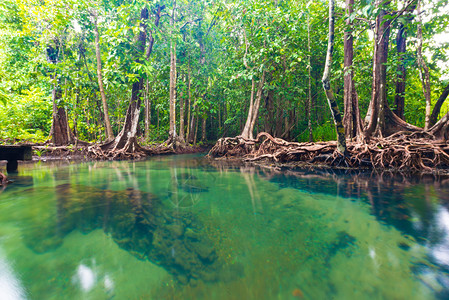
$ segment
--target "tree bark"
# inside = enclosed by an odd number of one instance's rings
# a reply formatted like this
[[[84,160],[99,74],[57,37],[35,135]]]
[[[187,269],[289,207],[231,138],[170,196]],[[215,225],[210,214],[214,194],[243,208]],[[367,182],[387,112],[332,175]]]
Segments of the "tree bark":
[[[395,107],[393,111],[400,119],[405,120],[404,114],[405,102],[406,76],[406,68],[404,62],[404,57],[406,50],[407,32],[404,23],[400,23],[396,39],[396,44],[398,56],[398,66],[397,70],[398,76],[396,81],[395,102]],[[409,13],[413,12],[417,5],[417,1],[410,2],[407,0],[403,0],[405,7],[405,12]],[[413,18],[412,14],[407,17],[407,21],[411,21]]]
[[[76,92],[75,101],[74,110],[75,112],[73,122],[73,132],[75,136],[78,136],[77,121],[77,109],[79,104],[80,96],[80,90],[78,86],[76,89]]]
[[[184,116],[185,112],[184,105],[183,93],[181,93],[180,98],[180,122],[179,137],[181,141],[185,141],[185,126]]]
[[[188,75],[188,96],[187,115],[187,131],[186,135],[187,139],[186,141],[189,143],[191,142],[190,135],[191,114],[191,77],[190,62],[189,60]]]
[[[253,106],[253,111],[254,109],[253,116],[253,117],[251,121],[251,127],[250,129],[252,133],[258,118],[258,114],[261,100],[263,95],[263,90],[265,82],[265,76],[266,74],[265,69],[262,73],[262,77],[260,81],[259,80],[259,84],[256,96],[255,102]]]
[[[449,84],[448,84],[440,96],[435,104],[434,108],[430,117],[429,124],[431,126],[433,126],[436,122],[442,106],[444,102],[447,98],[449,94]]]
[[[359,136],[362,132],[362,127],[357,94],[354,83],[353,74],[353,58],[354,54],[353,47],[353,23],[350,19],[350,16],[353,12],[354,0],[346,0],[346,29],[344,35],[344,108],[344,115],[343,120],[346,136],[348,138],[354,138]]]
[[[271,135],[275,135],[273,127],[274,123],[274,112],[275,112],[273,100],[274,100],[274,90],[268,90],[268,92],[265,103],[265,106],[267,113],[265,117],[264,131],[270,134]],[[225,117],[223,117],[224,121]]]
[[[106,97],[103,84],[102,71],[102,67],[100,47],[100,43],[98,27],[97,21],[98,17],[96,11],[93,16],[94,21],[95,41],[96,56],[97,64],[97,75],[99,88],[102,101],[104,118],[107,140],[113,140],[114,138],[113,130],[112,129],[108,111],[108,106]]]
[[[387,99],[386,70],[386,66],[388,55],[388,50],[390,30],[390,23],[391,19],[386,19],[387,10],[391,1],[376,0],[376,7],[378,10],[378,14],[376,18],[375,31],[373,63],[373,81],[372,96],[367,115],[365,119],[366,126],[364,132],[364,136],[368,139],[372,136],[388,136],[399,131],[422,131],[422,129],[407,123],[392,112],[388,104]]]
[[[432,134],[438,139],[445,140],[446,142],[449,138],[449,112],[434,125],[428,131]]]
[[[201,141],[206,141],[206,125],[207,115],[204,115],[202,119],[203,119],[202,122],[202,136]]]
[[[400,23],[396,39],[396,43],[398,55],[398,61],[397,74],[395,97],[395,107],[393,111],[397,116],[403,120],[405,120],[404,115],[405,98],[406,78],[406,68],[404,64],[404,57],[406,50],[406,45],[407,33],[404,24]]]
[[[56,81],[52,92],[53,106],[52,124],[50,134],[52,141],[53,145],[60,146],[67,145],[75,141],[75,139],[72,133],[68,124],[67,115],[64,107],[61,102],[62,95],[62,91],[59,85],[59,81],[57,78],[56,74],[53,76]],[[59,48],[49,45],[47,48],[47,60],[51,63],[55,65],[59,62]]]
[[[387,94],[386,87],[386,65],[388,56],[388,52],[390,29],[390,21],[384,18],[387,14],[386,9],[389,5],[391,1],[376,0],[376,7],[379,12],[376,18],[375,31],[373,63],[373,78],[372,97],[366,119],[367,127],[365,130],[365,136],[369,137],[374,134],[381,135],[385,133],[386,126],[385,117],[385,111],[388,106],[386,99]]]
[[[378,10],[378,14],[376,18],[373,61],[373,79],[372,96],[365,120],[366,126],[364,130],[364,136],[367,140],[372,136],[388,136],[398,131],[422,131],[422,129],[407,123],[392,112],[388,104],[387,99],[386,70],[386,66],[388,55],[388,50],[390,30],[390,19],[385,18],[390,1],[376,0],[376,7]]]
[[[170,97],[169,102],[170,106],[169,113],[169,138],[167,142],[169,144],[175,144],[176,139],[177,135],[176,128],[176,81],[177,77],[176,70],[176,42],[172,41],[170,43]],[[176,16],[176,0],[173,3],[173,8],[171,17],[170,22],[170,26],[173,28],[174,24],[174,20]],[[173,35],[173,29],[171,34]]]
[[[425,131],[430,127],[431,105],[431,98],[430,81],[429,70],[422,53],[422,48],[423,40],[422,31],[421,8],[421,1],[418,0],[417,17],[418,18],[417,33],[418,44],[417,49],[417,59],[418,61],[420,78],[422,83],[422,87],[424,95],[426,101],[425,124]]]
[[[176,111],[175,107],[176,103],[176,61],[176,45],[172,42],[170,46],[170,100],[169,98],[170,103],[169,116],[170,114],[169,127],[169,139],[172,140],[176,138]]]
[[[101,148],[108,151],[123,150],[126,152],[132,153],[142,149],[138,144],[136,138],[138,124],[139,120],[141,103],[141,93],[144,86],[144,80],[141,76],[138,81],[133,83],[130,102],[126,113],[125,120],[122,130],[120,132],[113,141],[102,145]],[[150,30],[149,45],[145,52],[145,47],[147,36],[147,27],[146,23],[149,17],[149,11],[147,7],[145,7],[141,10],[140,19],[140,30],[137,39],[136,48],[140,54],[136,60],[137,63],[141,63],[141,55],[146,54],[146,59],[151,55],[154,43],[154,39]],[[166,6],[157,6],[155,12],[155,26],[158,26],[161,12]]]
[[[249,131],[250,126],[252,118],[254,101],[255,81],[254,77],[252,78],[251,87],[251,93],[249,106],[247,118],[245,125],[242,131],[241,136],[247,139],[253,138],[253,136],[252,131]]]
[[[253,139],[253,134],[255,123],[258,117],[258,113],[263,92],[263,88],[265,83],[265,69],[262,73],[262,77],[259,81],[255,99],[254,97],[255,87],[255,81],[253,77],[252,82],[252,87],[251,92],[250,105],[248,113],[246,122],[242,132],[240,136],[246,139]]]
[[[56,104],[61,98],[61,91],[58,86],[53,89],[54,109],[57,111],[53,115],[53,128],[52,141],[54,145],[59,146],[68,145],[74,141],[73,136],[69,127],[66,112],[64,107]]]
[[[194,142],[192,143],[196,144],[196,140],[198,124],[199,120],[198,113],[198,108],[196,104],[195,102],[192,109],[190,127],[189,137],[188,138],[189,142]],[[205,94],[201,97],[205,98]]]
[[[149,95],[149,81],[150,80],[146,79],[145,96],[145,139],[148,143],[149,139],[149,137],[151,121],[151,103]]]
[[[346,154],[347,150],[346,151],[345,129],[342,123],[342,119],[332,90],[330,86],[330,81],[332,58],[334,43],[334,24],[335,20],[334,13],[334,0],[329,0],[329,22],[328,45],[327,52],[324,71],[322,81],[326,96],[333,118],[336,127],[337,139],[337,148],[340,153]]]
[[[160,114],[160,110],[158,106],[157,109],[157,131],[159,135],[160,121],[160,117],[159,119]]]
[[[282,128],[283,110],[283,95],[279,96],[278,94],[277,101],[276,117],[275,132],[275,136],[278,137],[282,134]],[[283,87],[285,87],[284,84]]]
[[[197,135],[198,131],[199,117],[198,109],[197,106],[195,112],[196,118],[195,127],[193,143],[194,143],[195,146],[197,142]]]
[[[308,37],[308,86],[308,101],[307,110],[308,126],[309,138],[309,142],[313,142],[313,138],[312,123],[311,119],[312,107],[312,86],[311,82],[312,78],[311,71],[312,71],[311,56],[311,46],[310,33],[311,29],[310,22],[310,17],[308,14],[308,25],[307,29]]]
[[[194,104],[192,111],[191,117],[189,130],[188,141],[189,143],[193,143],[194,139],[195,131],[195,115],[196,107]]]

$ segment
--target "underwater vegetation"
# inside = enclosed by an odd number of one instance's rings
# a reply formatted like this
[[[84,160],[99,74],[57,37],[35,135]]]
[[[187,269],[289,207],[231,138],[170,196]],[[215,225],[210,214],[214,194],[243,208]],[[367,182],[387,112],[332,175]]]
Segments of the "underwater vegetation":
[[[121,191],[106,190],[82,185],[63,184],[56,186],[55,192],[57,201],[57,218],[48,219],[42,224],[30,224],[24,234],[26,245],[39,254],[56,248],[62,243],[64,236],[74,230],[78,230],[85,233],[101,228],[112,237],[116,243],[139,259],[148,260],[163,267],[182,284],[186,284],[192,281],[201,280],[209,282],[220,280],[230,280],[243,276],[243,267],[235,265],[227,266],[218,256],[212,242],[203,232],[203,225],[191,212],[177,211],[165,209],[160,199],[151,193],[147,193],[131,188]],[[33,189],[27,189],[28,194],[37,192]]]

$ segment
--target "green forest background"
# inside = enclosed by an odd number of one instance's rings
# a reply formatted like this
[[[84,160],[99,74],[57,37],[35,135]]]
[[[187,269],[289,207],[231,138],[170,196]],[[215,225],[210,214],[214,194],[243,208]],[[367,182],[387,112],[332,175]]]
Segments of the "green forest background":
[[[145,97],[150,113],[146,116],[142,105],[139,132],[143,144],[165,141],[168,137],[169,117],[170,44],[176,44],[176,114],[179,129],[180,105],[184,105],[185,128],[192,119],[196,133],[190,143],[213,141],[223,136],[240,135],[247,116],[253,78],[259,78],[263,69],[267,74],[256,130],[265,131],[288,140],[309,141],[308,120],[311,119],[314,141],[335,139],[335,129],[321,82],[327,46],[328,22],[328,1],[221,0],[144,1],[102,0],[3,0],[0,6],[0,138],[2,143],[41,142],[48,140],[52,121],[52,92],[57,84],[63,90],[58,105],[66,108],[70,127],[79,139],[91,142],[106,140],[104,118],[98,81],[95,47],[95,23],[98,29],[103,81],[113,131],[116,135],[122,128],[131,93],[131,85],[142,77],[146,81]],[[394,44],[400,23],[407,28],[407,48],[403,62],[406,66],[405,121],[423,128],[426,104],[417,61],[417,18],[401,16],[392,23],[387,74],[389,104],[393,107],[400,60]],[[423,39],[423,54],[430,72],[431,96],[434,103],[449,83],[448,59],[449,55],[449,8],[448,1],[427,1],[422,1]],[[371,99],[373,47],[372,28],[377,12],[373,1],[365,0],[354,3],[354,13],[349,16],[354,25],[354,79],[363,117]],[[345,2],[337,1],[332,88],[343,111],[343,36],[346,29]],[[155,41],[150,59],[138,59],[142,54],[135,49],[136,37],[140,29],[140,10],[145,6],[151,8],[165,6],[159,26],[154,26],[151,16],[147,25]],[[50,45],[59,51],[58,63],[53,63],[48,59],[47,50]],[[391,11],[398,11],[407,1],[397,0],[388,4]],[[446,102],[441,109],[440,117],[448,112],[449,106]],[[177,18],[171,18],[171,11],[177,9]],[[310,100],[312,105],[310,116],[306,111]],[[149,125],[145,131],[145,120]]]

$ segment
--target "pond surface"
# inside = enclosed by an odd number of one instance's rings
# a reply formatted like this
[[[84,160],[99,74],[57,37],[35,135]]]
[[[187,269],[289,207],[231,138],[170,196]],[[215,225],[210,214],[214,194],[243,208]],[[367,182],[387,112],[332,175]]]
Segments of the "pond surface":
[[[155,157],[141,162],[107,162],[40,164],[21,167],[16,182],[0,192],[0,299],[449,299],[449,178],[403,178],[390,175],[376,176],[368,174],[332,174],[304,170],[291,172],[225,165],[211,163],[199,156]]]

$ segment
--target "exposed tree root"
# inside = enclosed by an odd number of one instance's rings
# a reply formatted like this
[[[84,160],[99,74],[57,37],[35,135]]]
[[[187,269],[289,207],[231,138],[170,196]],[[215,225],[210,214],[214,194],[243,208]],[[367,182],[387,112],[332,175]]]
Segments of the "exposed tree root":
[[[39,157],[49,157],[54,158],[52,157],[70,158],[72,157],[83,156],[87,154],[86,147],[83,145],[76,146],[72,145],[66,146],[53,146],[40,144],[33,146],[34,155],[37,155]]]
[[[108,143],[100,146],[96,145],[87,147],[87,151],[89,158],[94,159],[107,159],[111,160],[128,159],[140,159],[149,156],[163,154],[171,154],[175,153],[172,147],[167,146],[163,144],[151,148],[141,147],[135,138],[129,138],[124,146],[119,148],[117,147],[108,148]],[[114,141],[110,142],[113,143]]]
[[[100,145],[91,145],[87,147],[83,145],[75,146],[71,145],[67,146],[60,146],[38,145],[33,146],[34,154],[40,158],[51,159],[76,159],[99,160],[117,160],[138,159],[142,159],[146,157],[155,155],[178,154],[198,153],[207,151],[208,150],[204,147],[193,146],[184,144],[180,146],[173,147],[173,144],[168,145],[165,143],[160,144],[149,147],[140,146],[136,139],[130,139],[121,149],[107,146],[114,141]]]
[[[432,135],[424,132],[399,132],[387,138],[372,138],[366,143],[348,143],[348,154],[344,156],[338,152],[336,142],[303,143],[289,142],[272,136],[262,131],[256,138],[251,140],[240,137],[220,139],[209,153],[209,157],[240,158],[245,161],[252,161],[265,160],[282,163],[291,162],[305,162],[313,164],[347,168],[390,169],[412,172],[432,172],[436,169],[449,169],[449,144],[445,141],[436,141]]]
[[[9,181],[6,175],[4,175],[1,171],[0,173],[0,186],[5,186],[9,183],[12,181]]]
[[[174,153],[183,152],[183,149],[187,148],[187,145],[185,141],[180,136],[176,136],[170,135],[169,138],[161,145],[165,145],[166,148],[169,149]]]

